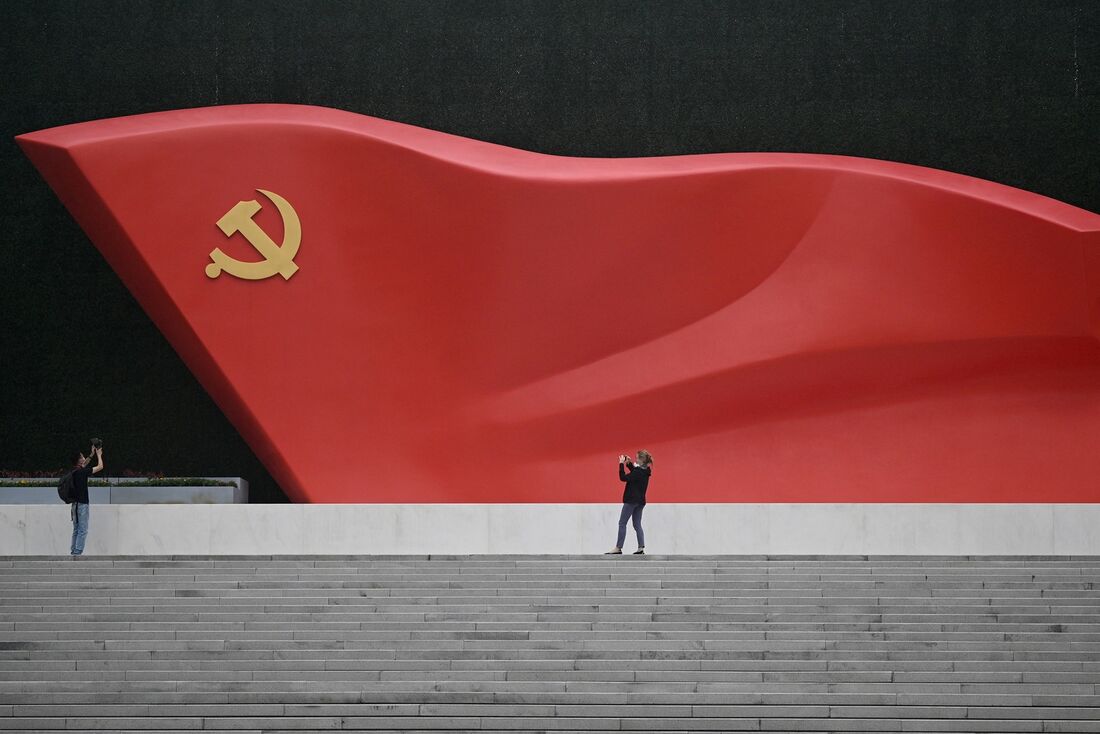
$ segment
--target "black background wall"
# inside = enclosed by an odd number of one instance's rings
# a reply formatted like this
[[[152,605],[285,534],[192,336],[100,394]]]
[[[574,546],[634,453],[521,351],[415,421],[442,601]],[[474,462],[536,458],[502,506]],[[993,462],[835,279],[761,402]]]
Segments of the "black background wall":
[[[0,112],[0,265],[0,470],[42,471],[62,467],[65,455],[95,433],[106,438],[111,474],[127,469],[179,474],[242,475],[252,482],[254,501],[284,501],[282,493],[13,143],[15,134],[68,123],[175,108],[251,102],[305,103],[335,107],[519,148],[576,156],[642,156],[745,151],[823,152],[888,159],[960,172],[1034,191],[1100,212],[1100,2],[839,1],[681,2],[223,2],[6,1],[0,4],[3,76]]]

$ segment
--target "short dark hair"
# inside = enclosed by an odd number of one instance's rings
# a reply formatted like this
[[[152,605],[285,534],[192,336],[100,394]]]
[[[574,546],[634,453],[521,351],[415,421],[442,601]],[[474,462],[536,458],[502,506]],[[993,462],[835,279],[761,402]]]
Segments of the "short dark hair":
[[[71,460],[70,464],[74,466],[82,461],[83,455],[81,451],[77,450],[72,452],[71,456]]]

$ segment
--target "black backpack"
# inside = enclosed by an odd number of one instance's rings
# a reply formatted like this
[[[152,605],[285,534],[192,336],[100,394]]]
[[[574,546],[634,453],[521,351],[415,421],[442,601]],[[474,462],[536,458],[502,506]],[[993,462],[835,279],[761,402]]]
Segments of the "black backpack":
[[[74,489],[73,472],[69,471],[64,474],[59,481],[58,490],[58,494],[61,500],[68,504],[72,503],[74,499]]]

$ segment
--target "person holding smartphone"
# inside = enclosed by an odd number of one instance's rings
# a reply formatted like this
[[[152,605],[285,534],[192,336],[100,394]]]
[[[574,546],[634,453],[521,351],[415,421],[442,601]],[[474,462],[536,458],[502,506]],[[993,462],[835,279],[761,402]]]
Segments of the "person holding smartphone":
[[[645,545],[644,534],[641,523],[643,509],[646,503],[646,492],[652,471],[653,458],[647,450],[639,450],[634,461],[624,454],[619,456],[619,479],[625,483],[622,509],[620,514],[617,539],[615,548],[605,554],[621,554],[626,535],[626,527],[628,520],[632,520],[638,543],[638,550],[633,554],[645,554]]]
[[[73,500],[70,506],[73,531],[70,555],[75,556],[82,555],[89,526],[89,509],[88,480],[91,475],[98,473],[104,468],[102,442],[98,439],[93,439],[90,453],[87,457],[81,452],[76,452],[73,457],[74,465],[72,472]],[[97,460],[96,466],[91,465],[92,457]]]

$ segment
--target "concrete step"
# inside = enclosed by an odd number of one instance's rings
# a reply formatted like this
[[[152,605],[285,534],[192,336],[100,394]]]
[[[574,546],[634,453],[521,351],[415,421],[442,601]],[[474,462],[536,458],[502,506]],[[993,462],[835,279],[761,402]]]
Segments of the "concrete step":
[[[1100,731],[1100,557],[532,557],[191,557],[0,557],[0,730],[29,731],[557,731]]]

